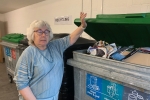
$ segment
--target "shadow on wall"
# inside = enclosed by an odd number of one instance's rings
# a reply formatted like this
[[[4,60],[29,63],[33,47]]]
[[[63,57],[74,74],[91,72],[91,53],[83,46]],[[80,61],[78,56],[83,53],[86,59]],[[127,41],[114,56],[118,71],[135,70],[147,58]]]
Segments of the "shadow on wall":
[[[8,23],[9,22],[5,21],[3,23],[3,30],[4,28],[3,32],[3,36],[7,34],[8,34]]]

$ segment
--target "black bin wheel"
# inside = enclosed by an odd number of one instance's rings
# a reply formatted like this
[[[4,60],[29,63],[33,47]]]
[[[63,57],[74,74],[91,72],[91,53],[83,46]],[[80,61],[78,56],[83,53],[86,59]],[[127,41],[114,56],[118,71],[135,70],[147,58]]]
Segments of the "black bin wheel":
[[[11,83],[13,83],[13,79],[11,75],[8,74],[10,84]]]

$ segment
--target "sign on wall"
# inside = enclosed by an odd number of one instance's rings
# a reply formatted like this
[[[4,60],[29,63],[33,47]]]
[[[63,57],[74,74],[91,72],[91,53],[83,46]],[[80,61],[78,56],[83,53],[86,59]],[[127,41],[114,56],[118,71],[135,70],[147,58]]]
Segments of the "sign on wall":
[[[57,25],[71,25],[72,23],[72,16],[62,16],[58,17],[55,17],[54,20],[54,24]]]

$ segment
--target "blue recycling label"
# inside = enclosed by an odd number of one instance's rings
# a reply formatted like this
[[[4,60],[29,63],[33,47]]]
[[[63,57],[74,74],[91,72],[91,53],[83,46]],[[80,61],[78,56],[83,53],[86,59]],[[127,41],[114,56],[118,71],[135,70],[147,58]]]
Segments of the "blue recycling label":
[[[124,88],[123,86],[114,82],[113,82],[106,80],[103,79],[102,84],[102,93],[103,93],[101,97],[102,97],[101,100],[122,100]]]
[[[145,93],[132,88],[127,87],[117,83],[107,80],[101,78],[87,73],[86,78],[86,94],[93,98],[95,100],[150,100],[150,94]]]
[[[11,48],[5,47],[5,53],[7,56],[11,56],[10,49]]]
[[[101,95],[100,94],[102,90],[102,79],[98,77],[88,74],[87,73],[86,84],[86,94],[90,96],[96,100],[101,100]]]

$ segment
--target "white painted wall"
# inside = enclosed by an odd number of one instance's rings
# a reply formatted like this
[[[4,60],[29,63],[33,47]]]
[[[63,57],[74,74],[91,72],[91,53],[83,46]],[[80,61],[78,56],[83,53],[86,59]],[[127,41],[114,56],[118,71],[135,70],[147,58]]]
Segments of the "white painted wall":
[[[120,13],[118,14],[123,13],[139,13],[144,12],[144,13],[146,12],[150,12],[150,0],[113,0],[113,2],[111,1],[110,3],[110,0],[103,0],[104,2],[103,10],[105,10],[102,12],[107,13],[116,14]]]
[[[96,17],[97,14],[111,14],[130,13],[135,13],[146,12],[150,12],[150,0],[83,0],[83,4],[82,5],[82,0],[46,0],[46,1],[22,8],[8,13],[5,13],[4,16],[8,33],[21,33],[26,34],[26,30],[29,25],[33,20],[37,19],[41,19],[47,21],[51,26],[54,33],[70,33],[74,30],[76,29],[76,25],[73,24],[75,18],[79,18],[79,15],[80,11],[83,11],[88,13],[88,16],[86,17],[91,18]],[[55,25],[54,22],[54,18],[58,16],[62,16],[65,15],[71,15],[73,20],[71,25]],[[82,34],[83,37],[91,39],[85,32],[84,34]]]
[[[4,15],[2,14],[0,14],[0,21],[4,21]]]

